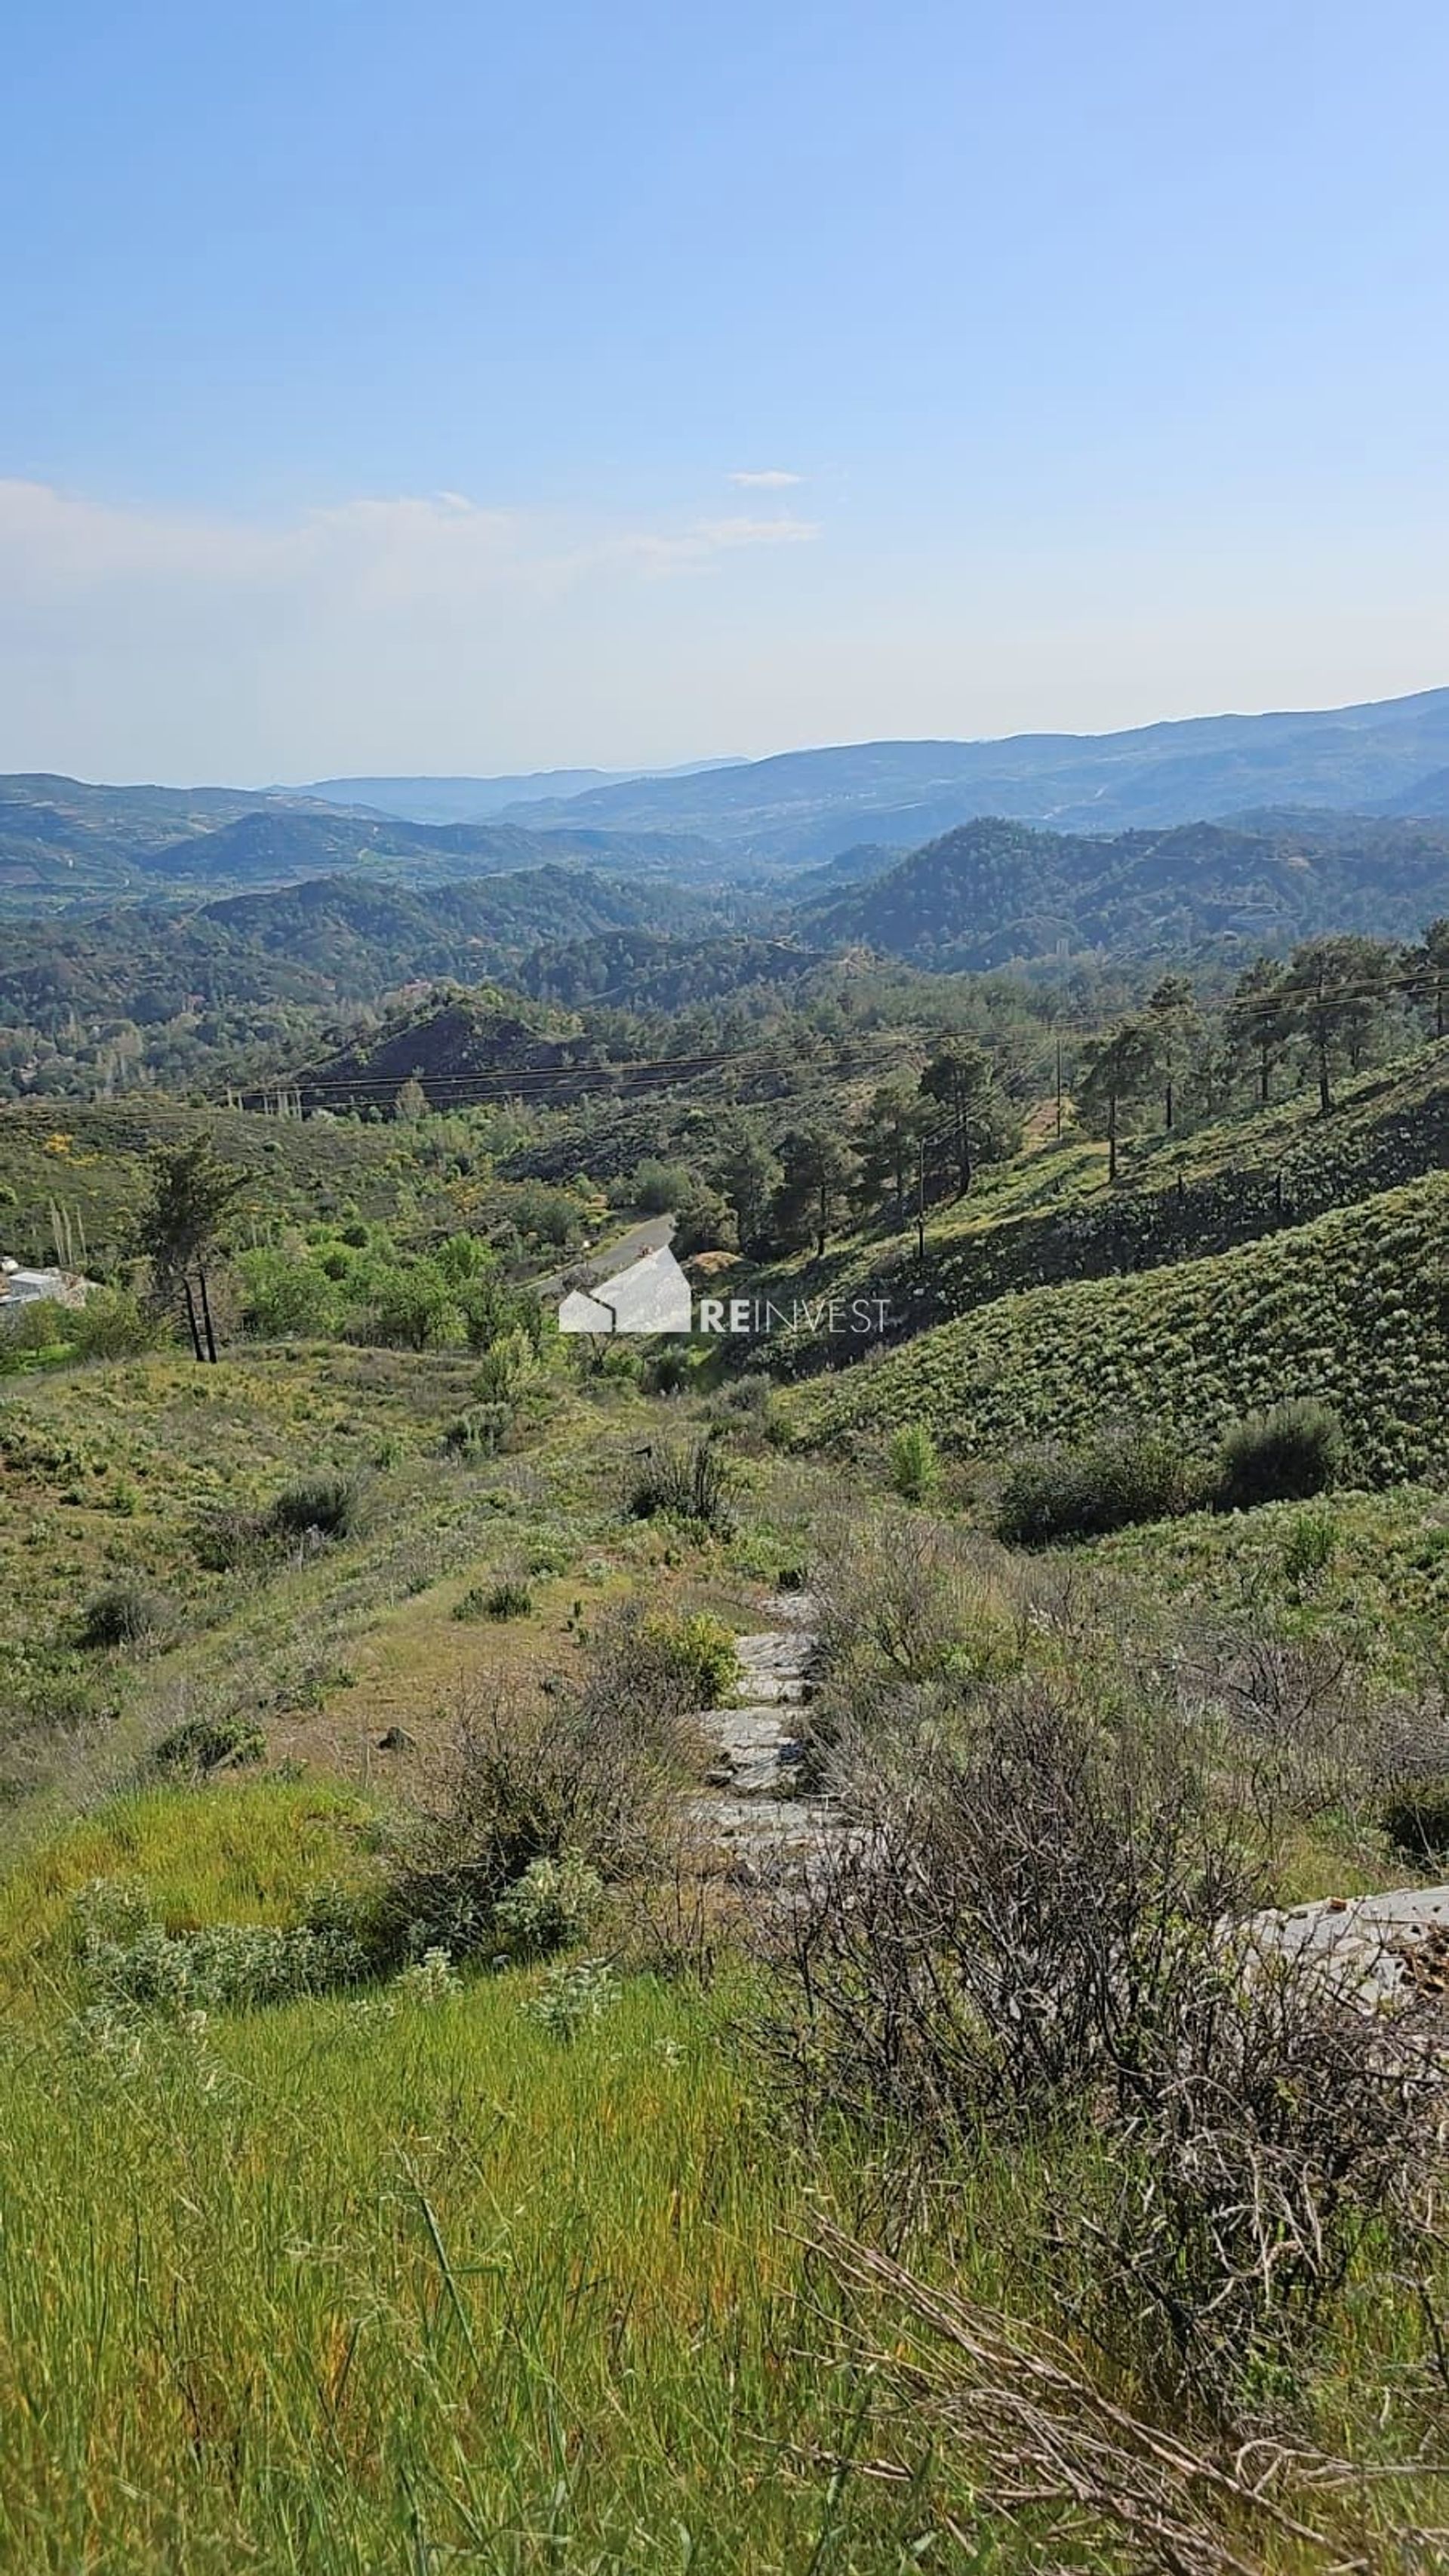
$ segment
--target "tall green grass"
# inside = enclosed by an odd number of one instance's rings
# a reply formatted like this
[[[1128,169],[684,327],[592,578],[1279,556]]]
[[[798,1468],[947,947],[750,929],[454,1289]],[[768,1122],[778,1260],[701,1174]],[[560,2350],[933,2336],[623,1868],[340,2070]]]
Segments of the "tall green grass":
[[[635,1980],[609,2016],[565,2043],[523,2013],[523,1979],[498,1977],[441,2002],[328,2000],[183,2033],[154,2027],[139,2049],[30,2043],[0,2071],[0,2563],[14,2568],[227,2576],[246,2570],[607,2569],[897,2568],[922,2524],[920,2498],[864,2483],[837,2499],[817,2455],[848,2450],[862,2394],[801,2298],[805,2183],[773,2145],[719,2030],[722,2010]]]

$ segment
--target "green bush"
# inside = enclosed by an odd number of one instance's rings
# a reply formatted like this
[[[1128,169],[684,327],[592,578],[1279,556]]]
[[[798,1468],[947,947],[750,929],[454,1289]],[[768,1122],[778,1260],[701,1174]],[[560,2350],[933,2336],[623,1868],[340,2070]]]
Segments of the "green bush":
[[[503,1403],[512,1399],[535,1367],[534,1353],[527,1334],[521,1327],[515,1325],[495,1335],[480,1352],[478,1370],[474,1383],[477,1396],[485,1404]]]
[[[225,1768],[240,1768],[261,1762],[266,1756],[266,1737],[255,1722],[238,1717],[197,1718],[182,1723],[163,1736],[152,1749],[152,1762],[163,1771],[205,1773]]]
[[[460,1597],[452,1615],[459,1621],[468,1622],[484,1618],[500,1621],[529,1615],[533,1608],[533,1596],[526,1582],[509,1574],[486,1586],[473,1586]]]
[[[473,1405],[447,1425],[443,1435],[443,1447],[446,1454],[465,1460],[487,1459],[495,1455],[502,1446],[513,1419],[513,1406],[505,1400]]]
[[[176,2016],[197,2011],[253,2007],[326,1990],[352,1981],[364,1973],[363,1951],[332,1908],[314,1920],[285,1928],[233,1923],[169,1934],[150,1908],[146,1892],[127,1883],[101,1880],[82,1890],[75,1907],[78,1959],[84,1985],[94,2006]]]
[[[605,1892],[599,1872],[572,1854],[556,1858],[540,1857],[504,1891],[494,1910],[494,1926],[501,1948],[517,1958],[538,1957],[579,1942],[598,1915]]]
[[[1285,1583],[1294,1594],[1302,1593],[1331,1565],[1339,1540],[1338,1525],[1331,1512],[1324,1510],[1305,1510],[1295,1515],[1285,1534],[1282,1552],[1282,1566]]]
[[[648,1158],[639,1163],[629,1181],[621,1186],[620,1203],[631,1203],[647,1213],[672,1212],[690,1198],[695,1188],[694,1177],[686,1165],[668,1163],[656,1158]]]
[[[665,1513],[723,1535],[730,1528],[729,1495],[731,1481],[727,1463],[717,1443],[706,1439],[684,1448],[655,1443],[630,1478],[625,1506],[632,1517],[648,1518]]]
[[[105,1587],[88,1602],[81,1619],[80,1644],[89,1650],[108,1650],[160,1638],[174,1625],[169,1603],[133,1579],[122,1579]]]
[[[686,1708],[701,1709],[719,1705],[736,1684],[740,1669],[734,1635],[722,1621],[708,1613],[678,1614],[663,1612],[647,1614],[632,1633],[632,1657],[652,1684],[663,1684]]]
[[[261,1247],[242,1253],[237,1265],[242,1285],[241,1324],[245,1333],[258,1338],[324,1337],[335,1329],[340,1309],[337,1290],[325,1264],[290,1252]]]
[[[1229,1429],[1223,1444],[1214,1498],[1220,1510],[1242,1509],[1277,1500],[1305,1499],[1329,1489],[1342,1475],[1346,1446],[1342,1425],[1332,1409],[1315,1397],[1300,1397],[1277,1404],[1268,1411],[1252,1413]]]
[[[663,1396],[673,1395],[687,1386],[692,1372],[692,1360],[690,1350],[677,1344],[668,1344],[648,1361],[645,1372],[645,1383],[648,1392]]]
[[[1028,1547],[1100,1535],[1134,1524],[1171,1517],[1193,1507],[1201,1499],[1200,1481],[1173,1438],[1137,1428],[1114,1433],[1080,1450],[1044,1449],[1013,1463],[997,1497],[996,1530],[1005,1543]]]
[[[93,1290],[84,1305],[70,1313],[66,1334],[76,1359],[103,1361],[139,1355],[158,1347],[170,1336],[166,1320],[145,1309],[130,1291],[115,1289]]]
[[[341,1540],[357,1534],[364,1520],[362,1493],[356,1480],[336,1471],[321,1471],[297,1480],[277,1495],[266,1516],[271,1527],[281,1538],[302,1537],[315,1530],[326,1538]]]
[[[889,1469],[891,1482],[895,1492],[908,1501],[924,1502],[934,1490],[939,1478],[939,1460],[935,1442],[924,1424],[913,1422],[902,1426],[894,1435],[889,1448]]]
[[[1442,1864],[1449,1851],[1449,1779],[1439,1778],[1412,1783],[1400,1789],[1383,1813],[1383,1829],[1395,1847],[1418,1866]]]

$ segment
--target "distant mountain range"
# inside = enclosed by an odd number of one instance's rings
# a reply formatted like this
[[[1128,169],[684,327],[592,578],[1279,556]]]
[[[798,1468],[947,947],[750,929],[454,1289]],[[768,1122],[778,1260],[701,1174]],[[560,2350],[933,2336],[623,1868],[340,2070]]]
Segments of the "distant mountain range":
[[[733,858],[796,866],[830,859],[848,844],[869,841],[914,847],[977,815],[996,815],[1078,833],[1226,818],[1247,807],[1304,807],[1431,816],[1449,813],[1449,688],[1401,699],[1330,711],[1198,718],[1098,736],[1026,735],[985,742],[885,742],[803,751],[672,779],[639,779],[529,806],[533,825],[586,824],[605,830],[682,830],[702,835]]]
[[[728,761],[692,763],[659,771],[564,769],[496,777],[404,777],[366,776],[323,780],[294,791],[274,791],[368,810],[421,823],[485,822],[509,809],[544,801],[557,803],[598,788],[622,784],[638,778],[671,778],[688,776],[708,767],[736,765]]]
[[[189,890],[210,892],[284,885],[354,867],[418,886],[559,863],[707,885],[801,875],[817,890],[859,881],[891,855],[914,850],[983,815],[1079,836],[1156,833],[1192,822],[1252,823],[1260,811],[1449,820],[1449,688],[1335,711],[1191,719],[1102,736],[1026,735],[995,742],[874,742],[604,780],[590,770],[490,779],[344,778],[298,792],[97,786],[49,775],[0,776],[0,899],[13,908]]]

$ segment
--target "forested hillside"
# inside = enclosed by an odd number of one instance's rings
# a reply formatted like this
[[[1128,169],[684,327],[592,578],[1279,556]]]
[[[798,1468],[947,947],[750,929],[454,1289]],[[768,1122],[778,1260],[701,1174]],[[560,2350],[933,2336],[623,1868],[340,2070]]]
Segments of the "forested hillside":
[[[796,913],[802,936],[837,945],[855,940],[930,967],[977,968],[1097,950],[1120,956],[1179,955],[1207,943],[1273,948],[1332,928],[1401,934],[1449,904],[1449,825],[1339,819],[1325,830],[1312,816],[1264,817],[1252,830],[1209,824],[1099,836],[1045,832],[1003,820],[976,820],[917,850],[855,891],[806,901]]]

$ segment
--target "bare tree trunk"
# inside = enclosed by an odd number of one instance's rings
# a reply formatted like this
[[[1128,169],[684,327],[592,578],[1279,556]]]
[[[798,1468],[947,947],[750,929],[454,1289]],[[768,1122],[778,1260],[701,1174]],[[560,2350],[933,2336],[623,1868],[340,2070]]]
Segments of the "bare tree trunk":
[[[203,1351],[195,1303],[189,1277],[183,1276],[182,1284],[187,1317],[195,1360],[200,1364],[203,1360]]]
[[[218,1356],[209,1305],[205,1270],[199,1267],[198,1277],[208,1359],[211,1364],[216,1365]]]

